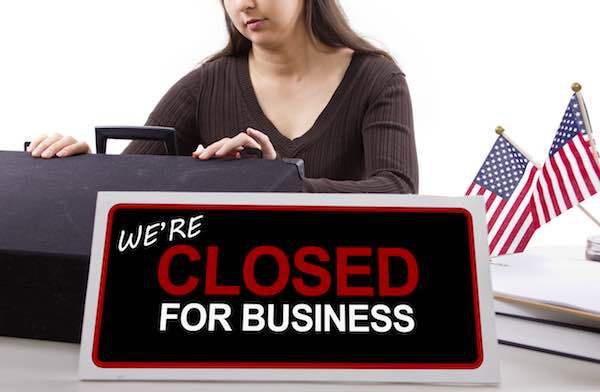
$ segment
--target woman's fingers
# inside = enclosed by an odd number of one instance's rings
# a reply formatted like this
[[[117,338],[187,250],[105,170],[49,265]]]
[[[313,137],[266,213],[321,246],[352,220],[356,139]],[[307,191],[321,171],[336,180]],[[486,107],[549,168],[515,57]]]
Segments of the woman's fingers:
[[[36,147],[32,150],[31,155],[34,157],[40,157],[46,149],[47,148],[59,140],[62,139],[62,135],[58,134],[54,134],[39,142]]]
[[[197,148],[196,151],[192,152],[192,157],[195,158],[199,158],[199,157],[203,152],[205,149],[201,143]],[[240,146],[239,150],[243,149]],[[233,153],[232,154],[233,156]]]
[[[46,148],[41,154],[42,158],[50,158],[54,156],[58,152],[67,146],[77,143],[77,142],[73,137],[69,136],[64,136]]]
[[[247,128],[246,133],[251,137],[259,143],[263,154],[263,159],[276,159],[276,152],[268,136],[265,134],[255,129],[251,128]]]
[[[37,136],[31,141],[31,142],[29,146],[27,148],[27,152],[31,152],[36,149],[39,144],[49,136],[46,134],[42,134]]]
[[[203,145],[201,144],[199,144],[197,148],[193,153],[192,151],[192,157],[194,158],[198,158],[198,157],[202,152],[204,149]]]
[[[82,141],[72,144],[68,145],[57,152],[56,155],[59,157],[65,157],[74,155],[81,154],[91,153],[91,149],[87,143]]]
[[[252,128],[248,128],[245,132],[241,132],[233,138],[225,138],[213,143],[206,148],[202,145],[198,145],[197,149],[192,153],[192,157],[204,160],[214,157],[222,158],[223,157],[231,157],[240,158],[244,148],[256,148],[262,150],[264,159],[275,159],[276,155],[275,149],[270,141],[268,136],[261,132]]]
[[[231,138],[224,138],[210,145],[205,148],[198,154],[197,153],[197,158],[202,159],[208,159],[212,157],[217,150],[221,148],[221,146],[227,142]]]
[[[71,136],[65,136],[55,133],[50,136],[43,134],[36,137],[27,148],[27,152],[31,152],[32,157],[51,158],[55,156],[62,157],[79,154],[87,153],[91,153],[91,149],[87,143],[83,141],[79,142]]]
[[[216,151],[215,156],[220,157],[228,155],[233,155],[235,156],[237,152],[241,151],[245,147],[261,148],[260,144],[255,140],[245,133],[241,132],[233,138],[226,142],[220,149]]]

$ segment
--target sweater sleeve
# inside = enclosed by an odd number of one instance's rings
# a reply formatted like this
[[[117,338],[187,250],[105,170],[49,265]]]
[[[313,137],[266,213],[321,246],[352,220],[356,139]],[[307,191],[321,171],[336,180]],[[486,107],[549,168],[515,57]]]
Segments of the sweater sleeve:
[[[177,141],[178,155],[190,155],[200,143],[199,136],[196,131],[196,124],[197,102],[196,97],[192,91],[192,84],[191,73],[184,77],[171,87],[159,102],[149,116],[145,124],[147,126],[162,126],[175,128]],[[141,154],[166,155],[166,147],[163,142],[150,140],[134,140],[123,150],[122,154]]]
[[[393,75],[385,86],[370,102],[363,119],[361,133],[363,141],[363,146],[365,165],[365,180],[335,180],[324,178],[304,178],[304,192],[373,193],[418,193],[418,167],[414,135],[411,100],[406,82],[403,75],[399,73]]]

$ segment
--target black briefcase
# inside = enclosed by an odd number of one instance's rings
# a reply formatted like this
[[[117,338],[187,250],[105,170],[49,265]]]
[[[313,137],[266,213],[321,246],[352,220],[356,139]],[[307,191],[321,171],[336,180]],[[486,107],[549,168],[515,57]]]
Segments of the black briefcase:
[[[302,192],[301,166],[295,162],[255,159],[198,161],[190,157],[138,155],[81,155],[67,158],[37,159],[24,152],[0,151],[0,335],[78,342],[80,337],[91,244],[96,195],[98,191],[270,192]]]

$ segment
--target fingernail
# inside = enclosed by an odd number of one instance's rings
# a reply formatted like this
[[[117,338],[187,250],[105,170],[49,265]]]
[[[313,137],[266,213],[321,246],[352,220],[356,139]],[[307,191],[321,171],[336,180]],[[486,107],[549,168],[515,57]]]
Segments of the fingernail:
[[[29,152],[31,152],[31,146],[27,146],[27,147],[26,151]]]
[[[62,157],[64,154],[65,153],[61,151],[56,154],[58,157]]]

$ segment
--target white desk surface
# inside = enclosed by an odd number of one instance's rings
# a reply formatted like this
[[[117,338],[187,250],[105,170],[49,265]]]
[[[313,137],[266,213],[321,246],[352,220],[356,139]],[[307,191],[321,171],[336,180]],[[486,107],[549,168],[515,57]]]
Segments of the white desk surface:
[[[195,382],[101,382],[79,381],[77,373],[79,352],[79,345],[74,344],[6,337],[0,337],[0,392],[42,391],[46,392],[63,391],[109,391],[114,392],[141,391],[145,392],[160,391],[281,391],[432,391],[461,390],[474,391],[600,391],[600,365],[592,363],[501,345],[499,349],[502,382],[499,387],[468,386],[452,387],[444,385],[319,383],[285,383],[271,382],[267,383]]]

